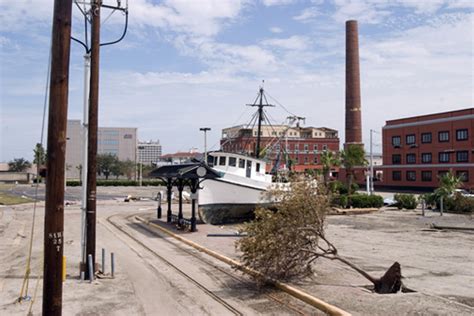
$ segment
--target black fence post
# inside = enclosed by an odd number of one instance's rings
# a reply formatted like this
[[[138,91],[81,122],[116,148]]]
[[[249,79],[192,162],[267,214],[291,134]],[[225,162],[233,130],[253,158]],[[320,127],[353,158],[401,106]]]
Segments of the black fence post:
[[[172,180],[173,179],[169,178],[167,180],[167,200],[168,204],[167,217],[167,222],[170,223],[172,219],[172,212],[171,208],[172,198]]]
[[[160,219],[161,219],[162,215],[162,210],[161,206],[162,198],[162,194],[160,190],[157,195],[158,204],[157,211],[157,218]]]

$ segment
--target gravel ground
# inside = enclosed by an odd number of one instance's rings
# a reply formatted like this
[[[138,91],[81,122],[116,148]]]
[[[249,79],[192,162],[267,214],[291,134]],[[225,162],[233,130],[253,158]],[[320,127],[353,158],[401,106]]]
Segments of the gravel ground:
[[[315,277],[293,284],[307,292],[356,315],[474,315],[474,233],[462,231],[442,231],[429,229],[432,222],[440,225],[474,227],[474,219],[470,216],[447,214],[441,217],[437,213],[428,211],[423,218],[420,211],[400,211],[393,209],[384,209],[373,214],[334,216],[328,217],[327,236],[338,248],[340,253],[376,277],[382,275],[394,261],[400,262],[405,285],[417,292],[388,295],[377,295],[367,289],[368,281],[341,263],[321,259],[315,265]],[[78,188],[68,188],[71,204],[65,210],[65,254],[67,258],[68,278],[64,284],[63,315],[146,315],[153,314],[174,315],[189,314],[188,310],[174,308],[169,293],[174,293],[172,283],[166,278],[151,278],[142,268],[140,259],[130,251],[126,252],[121,242],[101,225],[98,226],[99,248],[103,247],[118,254],[116,279],[95,281],[92,285],[78,280],[78,269],[80,242],[79,231],[80,215],[77,196]],[[19,294],[24,272],[32,213],[32,204],[10,207],[0,207],[0,302],[0,315],[25,315],[30,303],[14,304]],[[156,219],[156,201],[148,200],[125,203],[122,198],[130,194],[152,199],[158,188],[99,188],[99,193],[104,199],[98,203],[101,218],[118,213],[141,213],[149,219]],[[199,224],[197,233],[177,232],[202,245],[231,257],[238,258],[234,244],[236,237],[207,237],[208,233],[234,233],[239,225],[214,226]],[[32,277],[29,288],[29,295],[33,295],[36,277],[41,270],[42,246],[43,206],[39,204],[32,262]],[[41,309],[41,281],[37,301],[33,306],[33,314],[39,314]],[[185,217],[189,216],[189,205],[185,205]],[[23,187],[18,192],[26,192]]]

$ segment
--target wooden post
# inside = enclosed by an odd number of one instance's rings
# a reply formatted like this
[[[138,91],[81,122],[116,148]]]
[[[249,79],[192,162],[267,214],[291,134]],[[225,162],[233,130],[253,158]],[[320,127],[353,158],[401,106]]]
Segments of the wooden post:
[[[43,300],[42,309],[43,315],[62,315],[62,276],[63,254],[64,206],[64,192],[66,140],[67,122],[68,94],[71,24],[72,0],[66,1],[55,0],[54,8],[52,40],[49,112],[48,122],[47,167],[48,172],[46,180],[44,236]]]
[[[89,101],[90,103],[89,113],[88,154],[87,184],[86,237],[86,257],[91,254],[92,258],[92,268],[95,269],[96,249],[96,185],[97,163],[97,144],[98,122],[99,81],[99,60],[100,38],[100,0],[93,0],[92,5],[91,49],[90,87]],[[94,275],[94,271],[90,271],[90,265],[86,265],[86,271],[85,275],[86,279],[90,279],[90,274]]]

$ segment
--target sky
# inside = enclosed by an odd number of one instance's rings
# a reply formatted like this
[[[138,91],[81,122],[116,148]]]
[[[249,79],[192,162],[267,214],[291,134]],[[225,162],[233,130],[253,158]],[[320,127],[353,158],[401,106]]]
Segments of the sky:
[[[474,1],[467,0],[164,0],[129,0],[129,27],[125,39],[118,44],[102,47],[100,55],[100,82],[99,127],[137,127],[139,140],[160,140],[164,153],[188,150],[193,147],[203,150],[203,135],[199,127],[210,127],[207,146],[217,150],[222,128],[248,123],[255,109],[244,105],[254,101],[262,81],[270,103],[278,105],[266,111],[275,124],[281,124],[290,113],[306,118],[306,126],[325,126],[339,130],[341,145],[344,141],[345,76],[345,20],[358,19],[360,52],[363,140],[368,146],[370,129],[380,133],[386,120],[404,117],[473,107],[473,59]],[[0,163],[21,157],[32,160],[34,145],[41,141],[53,9],[51,0],[0,1]],[[83,95],[83,62],[84,48],[72,41],[71,46],[68,119],[82,119]],[[124,17],[121,13],[103,9],[101,39],[106,42],[117,38],[123,30]],[[73,5],[72,36],[82,38],[84,34],[84,24],[79,9]],[[375,134],[375,151],[381,151],[380,134]],[[114,0],[104,0],[109,4],[115,4]]]

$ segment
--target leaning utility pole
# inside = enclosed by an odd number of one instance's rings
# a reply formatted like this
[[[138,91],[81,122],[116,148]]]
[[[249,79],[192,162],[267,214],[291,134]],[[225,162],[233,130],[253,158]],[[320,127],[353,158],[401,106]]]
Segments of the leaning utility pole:
[[[62,280],[64,216],[64,192],[66,141],[68,94],[71,26],[72,1],[56,0],[54,4],[54,9],[51,54],[51,67],[47,153],[47,169],[45,203],[44,243],[43,300],[42,311],[43,315],[62,315]]]
[[[96,184],[97,162],[97,145],[98,123],[99,80],[100,23],[100,0],[93,0],[91,4],[91,17],[92,21],[91,34],[91,55],[89,105],[89,115],[88,126],[89,130],[88,137],[88,158],[87,181],[86,238],[86,259],[90,254],[92,257],[92,269],[95,271],[90,271],[88,263],[85,266],[85,278],[88,279],[95,273],[96,231]]]

